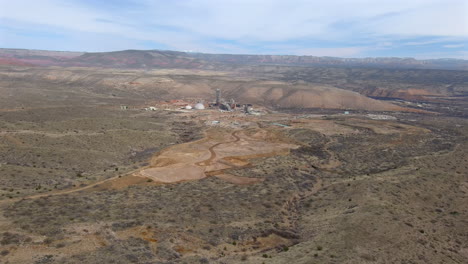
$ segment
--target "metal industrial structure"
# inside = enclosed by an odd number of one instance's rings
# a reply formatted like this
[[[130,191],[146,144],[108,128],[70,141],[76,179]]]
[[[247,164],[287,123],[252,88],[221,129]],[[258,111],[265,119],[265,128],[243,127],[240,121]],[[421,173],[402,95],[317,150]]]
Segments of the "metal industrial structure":
[[[210,104],[210,108],[211,106],[215,106],[222,110],[229,111],[234,111],[236,108],[241,106],[242,105],[235,103],[237,102],[233,99],[232,99],[228,101],[224,100],[221,96],[221,91],[220,89],[216,89],[215,92],[215,102],[212,104]]]
[[[244,112],[248,114],[251,114],[253,109],[252,110],[252,105],[250,104],[245,104],[244,107]]]
[[[219,106],[221,102],[221,91],[218,89],[216,89],[216,106]]]
[[[225,102],[222,102],[220,106],[222,108],[224,109],[222,110],[231,111],[232,111],[232,109],[229,103]]]

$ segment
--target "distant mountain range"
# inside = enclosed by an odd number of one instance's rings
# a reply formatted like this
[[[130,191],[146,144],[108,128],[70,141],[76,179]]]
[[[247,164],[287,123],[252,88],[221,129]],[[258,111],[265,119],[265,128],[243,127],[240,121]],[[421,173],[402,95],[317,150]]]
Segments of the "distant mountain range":
[[[382,68],[462,70],[468,70],[468,60],[454,59],[441,59],[419,60],[411,58],[350,58],[280,55],[245,55],[223,54],[214,54],[153,50],[129,50],[110,52],[87,53],[83,52],[49,51],[16,49],[0,49],[0,65],[45,66],[58,66],[71,67],[76,66],[91,67],[144,69],[145,68],[177,68],[200,69],[220,69],[259,65],[298,66],[306,67],[311,66],[356,67]]]

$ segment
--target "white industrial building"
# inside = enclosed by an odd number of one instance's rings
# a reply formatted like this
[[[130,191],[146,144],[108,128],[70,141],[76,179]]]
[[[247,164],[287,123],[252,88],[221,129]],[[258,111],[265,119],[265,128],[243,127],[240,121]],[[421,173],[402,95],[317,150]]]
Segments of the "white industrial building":
[[[202,110],[206,108],[205,107],[202,103],[197,103],[196,105],[195,103],[194,109],[198,110]]]

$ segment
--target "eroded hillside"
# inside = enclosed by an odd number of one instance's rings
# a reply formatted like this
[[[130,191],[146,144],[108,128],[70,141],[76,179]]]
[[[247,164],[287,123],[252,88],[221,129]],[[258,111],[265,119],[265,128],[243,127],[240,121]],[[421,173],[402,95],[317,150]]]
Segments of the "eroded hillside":
[[[3,93],[4,108],[13,108],[26,105],[40,105],[51,101],[55,104],[67,105],[74,102],[80,97],[82,104],[97,103],[104,103],[108,105],[115,103],[137,104],[148,100],[166,100],[184,98],[214,100],[214,93],[215,89],[221,89],[226,100],[233,99],[244,104],[253,104],[271,108],[308,108],[343,109],[382,111],[417,111],[367,97],[356,92],[342,89],[329,85],[310,83],[294,83],[282,81],[267,81],[252,77],[239,77],[236,73],[207,71],[159,70],[148,71],[75,68],[8,68],[1,72],[1,84],[7,93]],[[7,100],[11,96],[19,98],[15,101]]]

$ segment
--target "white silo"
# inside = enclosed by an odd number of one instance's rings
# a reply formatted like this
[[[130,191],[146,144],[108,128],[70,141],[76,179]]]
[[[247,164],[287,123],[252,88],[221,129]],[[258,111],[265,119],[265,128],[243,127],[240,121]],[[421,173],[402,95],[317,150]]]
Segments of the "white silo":
[[[202,103],[197,103],[196,105],[195,103],[194,109],[198,110],[202,110],[206,108],[205,107]]]

